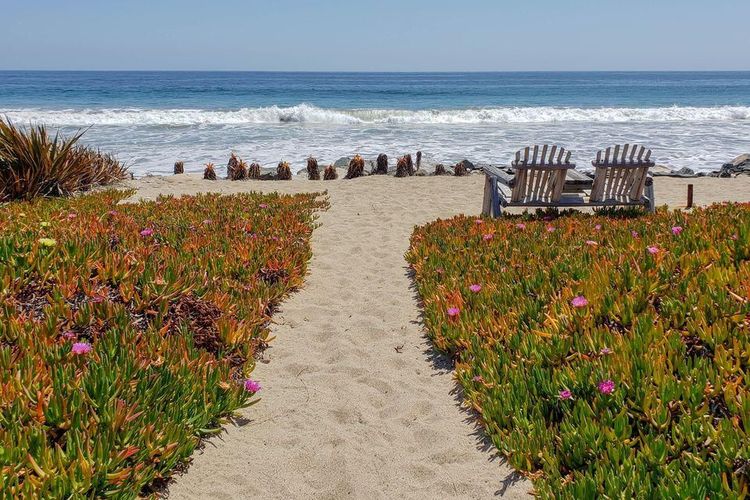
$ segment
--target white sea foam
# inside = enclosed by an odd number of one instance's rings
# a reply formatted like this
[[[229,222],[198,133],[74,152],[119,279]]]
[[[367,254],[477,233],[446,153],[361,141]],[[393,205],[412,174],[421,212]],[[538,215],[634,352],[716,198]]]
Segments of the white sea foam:
[[[19,123],[44,123],[56,126],[72,126],[83,127],[91,125],[134,126],[178,126],[300,123],[323,124],[502,124],[526,123],[533,124],[579,122],[604,123],[649,122],[678,122],[735,121],[750,120],[750,107],[743,106],[689,107],[680,106],[647,108],[622,108],[606,107],[592,108],[570,107],[505,107],[453,110],[327,109],[305,104],[288,107],[275,106],[232,110],[176,109],[147,109],[131,108],[109,109],[63,109],[57,110],[28,108],[0,110],[0,113]]]

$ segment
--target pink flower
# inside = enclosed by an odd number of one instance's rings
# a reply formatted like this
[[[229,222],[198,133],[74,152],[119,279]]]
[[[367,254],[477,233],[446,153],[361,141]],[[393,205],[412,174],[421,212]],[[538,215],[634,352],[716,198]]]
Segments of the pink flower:
[[[590,246],[598,246],[598,243],[595,241],[591,240],[587,240],[585,243]]]
[[[206,219],[201,222],[205,225],[209,225],[212,224],[212,220],[210,219]]]
[[[78,336],[72,331],[68,330],[69,331],[65,331],[62,335],[65,339],[70,340],[74,339]]]
[[[482,376],[481,375],[477,375],[472,378],[472,381],[482,383],[484,383],[484,380]]]
[[[571,300],[571,305],[577,308],[581,308],[587,306],[589,302],[588,301],[584,296],[580,295],[578,296],[577,296]]]
[[[657,254],[660,251],[658,247],[654,246],[648,246],[647,249],[648,252],[653,255]]]
[[[112,210],[110,211],[108,211],[108,215],[113,217],[119,214],[117,213],[119,212]]]
[[[673,235],[677,236],[681,234],[683,230],[684,229],[680,226],[673,226],[671,230],[673,234]]]
[[[244,385],[244,389],[249,392],[256,393],[260,391],[261,389],[261,384],[257,381],[248,378],[248,379],[245,380]]]
[[[475,222],[475,224],[479,225],[484,223],[483,222],[481,219],[476,219]]]
[[[631,230],[631,234],[633,238],[638,238],[639,234],[637,231],[633,230],[632,232]]]
[[[455,317],[460,313],[460,309],[457,307],[452,307],[447,309],[447,314],[451,317]]]
[[[94,295],[91,300],[95,303],[101,303],[104,301],[104,297],[103,297],[100,295]]]
[[[152,235],[153,235],[154,231],[150,228],[146,228],[141,231],[140,230],[140,235],[144,237],[148,237]]]
[[[732,240],[736,240],[738,239],[738,235],[737,234],[733,234],[731,237]]]
[[[445,272],[445,270],[441,267],[440,267],[436,269],[436,273],[439,274],[444,274]]]
[[[553,226],[550,225],[546,227],[546,230],[549,232],[553,232],[557,229]]]
[[[481,291],[482,287],[481,285],[477,284],[471,284],[469,288],[471,292],[477,293]]]
[[[524,223],[518,223],[517,225],[516,223],[516,228],[518,228],[520,230],[524,230],[526,228],[526,224]]]
[[[615,389],[615,382],[609,379],[599,381],[598,388],[599,392],[603,394],[612,394]]]
[[[70,220],[75,219],[77,216],[77,214],[75,213],[69,213],[67,217]]]
[[[268,207],[268,205],[264,203],[263,203],[259,205],[259,208],[264,209]]]
[[[484,240],[487,241],[492,240],[493,238],[493,234],[484,234],[483,237]]]
[[[607,355],[612,354],[613,351],[610,348],[606,347],[605,347],[600,350],[600,355]]]
[[[92,349],[91,345],[85,342],[77,342],[72,345],[71,352],[76,355],[84,355],[90,353]]]
[[[594,228],[596,231],[600,231],[602,227],[601,224],[598,224],[594,226]]]
[[[571,391],[566,389],[565,390],[561,390],[559,393],[559,398],[562,400],[568,400],[572,399],[573,396]]]

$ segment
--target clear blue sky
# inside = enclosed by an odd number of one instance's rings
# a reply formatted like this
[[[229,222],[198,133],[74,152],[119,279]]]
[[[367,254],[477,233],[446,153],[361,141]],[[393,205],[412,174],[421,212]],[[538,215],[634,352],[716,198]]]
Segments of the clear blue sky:
[[[343,0],[302,1],[298,0],[109,0],[0,0],[0,69],[121,69],[386,71],[565,70],[750,70],[750,0],[390,0],[373,1]]]

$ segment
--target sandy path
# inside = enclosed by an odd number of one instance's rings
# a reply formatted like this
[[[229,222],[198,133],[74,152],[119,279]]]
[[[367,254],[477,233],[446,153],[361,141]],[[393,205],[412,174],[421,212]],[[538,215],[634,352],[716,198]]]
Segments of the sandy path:
[[[209,441],[203,451],[196,454],[192,467],[169,488],[172,498],[487,498],[498,494],[525,498],[531,484],[518,478],[486,444],[456,400],[449,362],[433,354],[419,324],[419,313],[403,256],[414,225],[460,213],[477,214],[481,201],[482,177],[396,179],[379,177],[323,183],[297,182],[209,182],[189,175],[166,178],[146,178],[134,183],[142,197],[151,198],[157,193],[185,194],[201,191],[277,190],[287,192],[328,188],[332,207],[320,217],[321,226],[313,233],[313,257],[305,287],[283,304],[272,333],[277,336],[267,354],[270,364],[259,364],[254,374],[263,384],[263,401],[244,412],[248,420],[244,425],[230,426],[222,437]],[[727,199],[750,199],[750,180],[694,179],[698,204]],[[684,204],[686,180],[659,180],[656,186],[659,203]]]

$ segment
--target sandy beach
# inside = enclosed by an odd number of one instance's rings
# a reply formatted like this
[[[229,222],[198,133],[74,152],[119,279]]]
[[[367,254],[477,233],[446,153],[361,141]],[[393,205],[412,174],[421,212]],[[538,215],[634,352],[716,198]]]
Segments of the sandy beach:
[[[374,176],[351,180],[311,182],[297,178],[292,181],[206,181],[194,174],[165,177],[147,177],[124,184],[137,190],[136,197],[150,199],[160,194],[184,195],[205,192],[277,191],[286,193],[327,190],[331,208],[320,215],[320,226],[313,234],[313,257],[305,286],[283,303],[272,330],[275,338],[253,375],[263,384],[262,402],[246,410],[238,424],[228,426],[222,436],[208,440],[185,474],[169,485],[169,498],[486,498],[496,496],[527,497],[531,484],[514,473],[484,439],[471,414],[461,408],[449,361],[433,352],[422,330],[417,302],[404,257],[413,226],[459,214],[479,214],[484,176],[395,178]],[[687,183],[694,184],[696,205],[729,200],[750,201],[750,177],[677,179],[661,177],[655,181],[657,204],[684,208]]]

